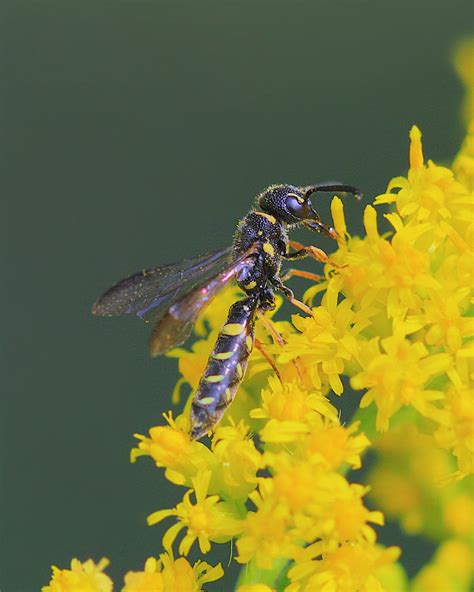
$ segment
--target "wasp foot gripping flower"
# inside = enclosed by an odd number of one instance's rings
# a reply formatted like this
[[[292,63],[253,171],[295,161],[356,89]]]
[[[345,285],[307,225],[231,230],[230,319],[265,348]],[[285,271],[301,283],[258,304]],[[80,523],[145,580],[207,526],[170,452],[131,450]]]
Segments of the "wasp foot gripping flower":
[[[55,566],[52,569],[53,573],[51,581],[48,586],[42,587],[42,592],[112,592],[113,585],[112,580],[103,572],[109,563],[108,559],[103,558],[96,564],[90,559],[82,563],[77,559],[72,559],[70,569],[61,569]]]

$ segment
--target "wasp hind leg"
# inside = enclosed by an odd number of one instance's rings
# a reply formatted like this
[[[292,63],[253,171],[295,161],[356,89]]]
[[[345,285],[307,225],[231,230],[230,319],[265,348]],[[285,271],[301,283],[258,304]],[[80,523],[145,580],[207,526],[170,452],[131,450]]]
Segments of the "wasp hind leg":
[[[265,317],[264,311],[257,311],[257,315],[262,324],[270,335],[272,336],[273,341],[281,347],[284,347],[285,342],[283,338],[273,325],[270,320]]]
[[[263,311],[257,311],[257,315],[260,321],[274,341],[279,347],[283,347],[285,345],[285,341],[280,333],[275,328],[270,320],[266,318]],[[261,352],[270,364],[275,371],[281,383],[282,380],[274,362],[272,358],[269,359],[269,354],[261,349],[256,341],[255,345]],[[299,377],[300,381],[303,381],[303,374],[302,370],[299,365],[298,360],[290,360],[295,369]]]
[[[266,350],[263,344],[259,339],[255,338],[255,343],[254,341],[255,348],[259,350],[262,355],[271,367],[275,373],[281,384],[283,384],[282,378],[278,368],[274,360],[270,354]]]

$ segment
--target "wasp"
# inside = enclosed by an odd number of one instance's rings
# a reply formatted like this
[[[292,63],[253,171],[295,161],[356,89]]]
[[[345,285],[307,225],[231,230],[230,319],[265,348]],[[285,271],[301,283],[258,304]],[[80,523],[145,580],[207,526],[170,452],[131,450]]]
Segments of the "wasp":
[[[254,346],[256,314],[275,309],[274,293],[277,289],[291,302],[305,312],[311,314],[310,308],[295,298],[293,291],[283,283],[292,275],[318,278],[313,274],[291,270],[282,276],[281,269],[283,260],[291,261],[310,256],[324,262],[328,261],[327,255],[317,247],[303,245],[289,240],[288,230],[300,225],[334,239],[338,238],[335,230],[323,222],[313,207],[310,197],[317,192],[348,192],[360,200],[361,194],[355,186],[338,183],[322,183],[303,187],[286,184],[272,184],[257,196],[256,205],[238,224],[232,245],[224,249],[177,263],[144,270],[118,282],[103,294],[92,307],[92,314],[103,316],[121,315],[134,313],[144,321],[154,323],[149,342],[150,355],[155,357],[186,341],[191,333],[193,325],[208,304],[228,282],[234,279],[246,296],[231,306],[227,319],[221,330],[191,404],[190,434],[193,439],[201,438],[215,427],[233,400],[245,374],[249,356]]]

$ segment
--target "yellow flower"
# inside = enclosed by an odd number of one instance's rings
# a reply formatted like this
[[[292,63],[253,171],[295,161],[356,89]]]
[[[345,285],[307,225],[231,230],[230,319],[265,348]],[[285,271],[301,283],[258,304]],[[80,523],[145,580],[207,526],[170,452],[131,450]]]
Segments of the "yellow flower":
[[[286,506],[294,519],[295,532],[300,540],[310,543],[318,539],[339,543],[350,541],[366,540],[371,544],[375,543],[376,537],[374,530],[368,523],[384,524],[381,512],[368,510],[363,504],[362,499],[368,490],[360,484],[349,484],[344,477],[336,473],[327,473],[320,468],[316,469],[308,464],[303,463],[285,470],[280,470],[273,480],[273,497]],[[294,487],[290,487],[293,478]],[[305,486],[303,491],[301,485]]]
[[[376,538],[375,531],[366,523],[371,522],[380,525],[384,524],[383,514],[379,511],[370,511],[362,504],[362,497],[367,491],[367,489],[357,484],[347,484],[344,492],[339,492],[335,493],[335,499],[329,515],[333,517],[335,534],[339,541],[357,540],[363,537],[371,543],[375,543]]]
[[[313,386],[317,389],[321,389],[322,380],[332,388],[336,394],[341,394],[343,389],[340,377],[344,370],[344,363],[356,355],[358,347],[356,336],[368,323],[367,311],[355,312],[352,308],[350,299],[346,299],[338,304],[339,289],[338,284],[335,280],[329,284],[321,307],[313,308],[313,317],[307,317],[293,316],[293,323],[299,333],[288,335],[286,344],[278,358],[279,362],[283,363],[299,358],[309,371]]]
[[[454,54],[454,64],[457,72],[464,84],[466,89],[466,95],[464,109],[464,114],[466,126],[470,129],[474,121],[474,41],[472,38],[462,41],[456,48]]]
[[[445,542],[437,551],[433,561],[428,565],[422,568],[415,578],[411,590],[414,592],[444,592],[448,591],[459,592],[471,592],[472,578],[473,574],[474,556],[472,550],[467,543],[453,539]]]
[[[458,477],[462,477],[474,473],[474,389],[466,384],[452,386],[447,390],[446,405],[446,409],[448,413],[448,418],[436,431],[435,436],[438,443],[444,448],[451,449],[458,460]]]
[[[344,427],[340,425],[325,422],[321,428],[317,430],[312,430],[302,442],[301,447],[305,456],[312,461],[319,460],[332,470],[336,470],[340,468],[345,464],[349,465],[354,469],[360,468],[361,464],[361,454],[371,444],[364,434],[352,435],[358,430],[359,422],[354,423],[348,427]]]
[[[430,230],[429,225],[404,226],[400,218],[394,214],[386,216],[396,230],[392,240],[387,240],[378,234],[376,210],[371,206],[367,206],[364,213],[364,220],[367,236],[364,240],[350,239],[348,246],[349,250],[344,256],[344,261],[338,260],[348,266],[339,270],[342,293],[354,300],[367,316],[370,310],[374,326],[370,327],[372,334],[383,335],[391,329],[382,323],[385,317],[404,320],[407,310],[419,310],[427,290],[439,288],[439,284],[430,272],[430,260],[426,250],[417,248],[417,240]],[[379,319],[377,313],[383,317]]]
[[[428,329],[425,337],[427,345],[438,347],[442,347],[449,353],[455,354],[463,345],[464,339],[474,333],[474,317],[466,317],[465,313],[468,306],[469,289],[462,288],[450,293],[439,291],[434,291],[430,295],[430,299],[424,305],[424,312],[422,316],[421,321]]]
[[[439,448],[431,435],[421,433],[413,424],[402,424],[379,438],[375,444],[376,460],[367,478],[370,488],[370,496],[378,508],[382,509],[388,518],[399,520],[403,529],[410,534],[421,534],[432,539],[438,540],[449,535],[461,536],[465,529],[469,529],[469,489],[471,485],[467,479],[461,483],[446,483],[446,479],[452,472],[454,461],[446,451]]]
[[[284,592],[385,592],[377,576],[377,571],[395,561],[400,553],[398,548],[394,547],[383,549],[372,546],[364,542],[356,543],[349,543],[338,546],[332,545],[328,546],[320,541],[302,550],[296,558],[295,564],[288,573],[291,583]]]
[[[465,139],[453,163],[453,168],[458,178],[466,187],[472,191],[474,188],[474,118],[472,118],[470,126],[470,130]],[[472,94],[474,98],[474,90]]]
[[[262,455],[257,449],[253,441],[248,434],[248,429],[242,421],[237,427],[229,426],[220,426],[216,429],[212,442],[213,455],[216,463],[213,475],[213,480],[216,484],[217,491],[221,497],[230,500],[246,499],[251,491],[257,486],[257,471],[263,467],[263,460]]]
[[[279,502],[284,504],[291,513],[303,512],[304,513],[311,513],[315,504],[317,504],[317,509],[315,513],[319,513],[321,498],[321,493],[327,481],[327,474],[319,468],[308,462],[295,462],[286,455],[280,457],[279,461],[273,463],[273,467],[278,467],[272,483],[274,498]]]
[[[207,496],[211,472],[204,472],[192,479],[194,488],[186,492],[181,503],[177,505],[175,509],[157,511],[150,515],[147,520],[149,525],[155,524],[170,516],[178,517],[178,522],[169,528],[163,539],[163,545],[166,550],[171,549],[177,535],[183,528],[187,528],[187,532],[181,541],[179,548],[180,554],[187,555],[194,542],[198,540],[201,553],[207,553],[211,547],[210,541],[223,542],[229,540],[233,536],[241,532],[242,526],[229,505],[221,501],[218,495]],[[192,503],[190,498],[193,491],[196,499],[196,504]]]
[[[468,490],[467,492],[458,494],[445,504],[444,511],[444,521],[447,528],[453,535],[468,540],[474,534],[474,500],[472,495],[472,491]]]
[[[71,569],[61,569],[55,566],[52,567],[53,574],[49,585],[42,587],[42,592],[112,592],[113,583],[111,579],[103,572],[110,562],[104,558],[96,564],[90,559],[82,563],[77,559],[71,560]]]
[[[457,478],[461,478],[474,472],[474,389],[472,385],[474,376],[474,342],[472,341],[458,351],[455,357],[455,366],[448,371],[448,375],[451,381],[447,390],[446,405],[447,419],[439,427],[435,434],[436,441],[443,447],[452,450],[458,461]]]
[[[429,355],[429,351],[422,342],[412,342],[405,335],[406,331],[403,325],[399,325],[397,330],[393,335],[382,340],[379,348],[379,341],[376,337],[364,348],[360,350],[359,362],[364,370],[351,378],[351,385],[356,389],[368,389],[361,401],[360,406],[364,408],[374,401],[377,407],[377,429],[384,432],[388,429],[390,417],[399,410],[402,405],[411,405],[421,414],[432,419],[438,419],[442,417],[440,410],[433,402],[444,398],[444,393],[438,390],[426,388],[428,381],[433,377],[444,373],[452,363],[450,357],[446,354]]]
[[[149,455],[154,459],[157,467],[166,467],[165,475],[172,482],[179,485],[191,485],[193,477],[213,467],[216,462],[211,452],[204,444],[192,440],[189,435],[189,423],[187,418],[181,416],[174,420],[171,413],[164,416],[169,426],[156,426],[149,430],[150,438],[138,434],[134,436],[140,440],[137,448],[132,449],[130,461],[134,462],[138,456]]]
[[[261,439],[266,442],[292,442],[302,434],[311,431],[311,427],[322,416],[326,417],[332,421],[337,421],[337,411],[321,393],[313,389],[310,393],[297,384],[286,382],[282,384],[276,377],[270,376],[268,380],[268,389],[264,389],[261,394],[262,403],[260,407],[252,410],[250,414],[252,418],[268,420],[260,433]]]
[[[418,223],[431,222],[433,231],[431,239],[436,241],[436,235],[443,236],[441,220],[449,220],[455,225],[465,219],[468,211],[472,211],[472,204],[465,187],[454,178],[454,174],[450,169],[438,166],[429,160],[428,167],[424,166],[421,142],[421,133],[415,125],[410,132],[411,145],[410,150],[410,168],[407,178],[397,177],[390,182],[386,193],[376,197],[375,205],[386,203],[395,203],[401,218],[408,218]],[[397,194],[390,193],[394,189],[401,189]]]
[[[198,592],[202,590],[202,584],[214,581],[222,577],[223,571],[219,563],[215,568],[204,562],[198,561],[192,567],[186,559],[182,557],[175,560],[169,554],[161,554],[159,560],[152,558],[147,559],[143,571],[135,572],[128,572],[125,576],[125,585],[121,592]]]
[[[272,484],[261,483],[260,490],[252,492],[249,497],[256,506],[256,511],[249,511],[243,523],[242,533],[236,544],[238,552],[236,559],[239,563],[248,563],[253,558],[259,568],[266,569],[271,568],[274,561],[279,558],[284,557],[291,558],[297,548],[290,530],[291,524],[291,517],[287,508],[281,504],[277,504],[266,487]]]

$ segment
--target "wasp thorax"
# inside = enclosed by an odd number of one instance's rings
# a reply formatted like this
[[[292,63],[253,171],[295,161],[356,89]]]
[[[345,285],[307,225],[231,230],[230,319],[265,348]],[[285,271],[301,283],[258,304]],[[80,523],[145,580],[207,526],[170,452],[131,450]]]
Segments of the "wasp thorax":
[[[273,185],[269,187],[258,196],[258,206],[264,211],[274,216],[283,223],[294,224],[309,219],[314,219],[314,212],[310,200],[306,197],[305,193],[301,188],[291,185],[279,184],[281,185]]]

